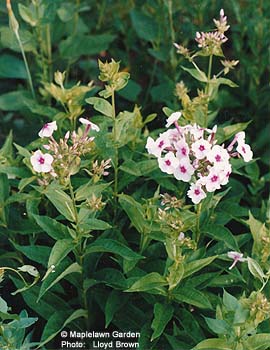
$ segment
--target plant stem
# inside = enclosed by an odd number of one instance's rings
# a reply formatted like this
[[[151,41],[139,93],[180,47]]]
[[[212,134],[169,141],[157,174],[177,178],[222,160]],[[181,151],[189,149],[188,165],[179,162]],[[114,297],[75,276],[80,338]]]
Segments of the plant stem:
[[[173,26],[173,22],[172,5],[172,0],[167,0],[168,13],[169,17],[169,22],[170,32],[172,44],[176,41],[175,40],[175,31]],[[170,51],[170,57],[171,65],[173,69],[174,72],[177,65],[177,62],[175,52],[173,45]],[[174,75],[175,77],[175,74]]]
[[[36,99],[35,93],[34,91],[32,79],[28,64],[24,50],[20,37],[18,32],[19,31],[15,32],[15,35],[19,44],[20,48],[23,58],[27,74],[28,80],[32,95],[33,99]]]
[[[74,193],[70,178],[69,179],[69,189],[73,205],[75,217],[75,223],[77,227],[78,221],[78,215],[76,206],[76,202]]]
[[[209,92],[209,91],[211,76],[212,69],[213,55],[210,55],[209,59],[208,70],[207,79],[207,83],[206,87],[205,92],[208,96]],[[206,107],[205,115],[204,126],[207,127],[208,108],[208,103],[207,105],[207,109]],[[209,97],[208,100],[209,102]]]
[[[196,224],[195,235],[195,239],[196,243],[198,243],[200,238],[200,218],[202,206],[202,203],[199,203],[197,207],[196,218]]]
[[[118,190],[118,165],[119,159],[117,141],[117,125],[116,120],[115,101],[115,93],[113,90],[111,98],[112,105],[112,109],[113,125],[113,139],[115,155],[114,160],[114,172],[115,170],[114,177],[114,196],[117,202]]]
[[[47,24],[46,27],[46,34],[47,52],[48,65],[49,73],[49,79],[51,82],[52,78],[52,54],[51,41],[51,37],[50,24]]]

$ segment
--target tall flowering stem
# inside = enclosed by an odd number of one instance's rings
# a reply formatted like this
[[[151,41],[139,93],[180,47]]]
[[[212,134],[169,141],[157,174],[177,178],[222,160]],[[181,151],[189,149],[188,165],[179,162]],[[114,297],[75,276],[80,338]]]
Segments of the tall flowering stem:
[[[19,45],[21,51],[25,66],[27,74],[29,84],[33,98],[35,99],[35,93],[34,91],[32,79],[29,67],[25,53],[24,49],[19,33],[19,24],[14,14],[12,9],[10,0],[6,0],[6,6],[8,11],[10,27],[11,29],[14,33]]]

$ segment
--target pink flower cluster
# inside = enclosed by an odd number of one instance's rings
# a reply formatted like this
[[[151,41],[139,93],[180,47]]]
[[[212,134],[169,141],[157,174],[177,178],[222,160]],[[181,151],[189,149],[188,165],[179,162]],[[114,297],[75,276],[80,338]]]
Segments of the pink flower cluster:
[[[212,129],[203,128],[195,124],[193,125],[179,126],[178,121],[182,112],[174,112],[167,120],[166,128],[174,124],[175,128],[169,129],[163,133],[162,132],[156,140],[150,137],[148,137],[146,146],[148,153],[154,155],[158,160],[159,168],[164,172],[172,175],[178,180],[190,183],[190,188],[187,193],[194,204],[198,204],[201,200],[205,198],[208,192],[213,192],[228,183],[232,169],[229,158],[241,155],[245,162],[251,161],[253,154],[249,146],[245,142],[245,134],[243,131],[236,134],[233,140],[227,148],[222,145],[218,145],[215,136],[217,128],[216,126]],[[234,144],[237,143],[236,151],[233,151]]]

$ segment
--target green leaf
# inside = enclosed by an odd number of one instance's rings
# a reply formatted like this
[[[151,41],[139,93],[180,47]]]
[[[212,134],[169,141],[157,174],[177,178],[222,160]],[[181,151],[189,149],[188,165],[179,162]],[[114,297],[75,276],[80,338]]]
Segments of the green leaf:
[[[30,96],[28,92],[23,90],[19,91],[14,91],[2,94],[1,93],[0,100],[0,110],[9,111],[16,111],[20,110],[24,108],[24,99],[29,97]]]
[[[238,85],[229,79],[225,78],[220,77],[222,78],[219,78],[211,79],[210,83],[214,83],[220,85],[225,85],[229,86],[233,88],[238,87]]]
[[[47,266],[49,268],[53,265],[57,266],[69,253],[75,246],[74,241],[71,239],[60,239],[62,240],[58,240],[53,247],[50,254]]]
[[[183,278],[185,278],[191,275],[200,270],[214,261],[218,256],[217,255],[193,261],[184,264],[184,273]]]
[[[211,224],[207,224],[207,226],[202,228],[203,232],[205,233],[212,238],[216,239],[215,240],[224,242],[228,248],[232,249],[235,251],[239,251],[239,248],[237,242],[235,238],[229,229],[221,225]]]
[[[153,329],[153,333],[151,337],[151,341],[161,336],[161,335],[164,331],[168,323],[171,319],[173,317],[174,309],[172,305],[168,304],[155,303],[154,308],[154,318],[152,322],[151,327]]]
[[[123,293],[115,290],[113,290],[110,294],[107,300],[105,307],[105,320],[106,318],[105,328],[107,328],[113,319],[114,316],[116,312],[122,308],[124,306],[128,299],[128,297],[127,295],[123,295]]]
[[[116,254],[128,260],[138,260],[143,258],[144,257],[140,255],[131,250],[131,249],[122,243],[115,241],[117,240],[109,239],[104,239],[100,238],[102,239],[98,239],[93,243],[87,246],[86,250],[85,255],[92,253],[101,252],[106,252]]]
[[[178,288],[173,291],[172,295],[176,301],[180,302],[184,302],[188,304],[193,305],[199,308],[208,309],[212,309],[212,306],[210,302],[206,296],[201,292],[192,288],[186,287],[180,287],[182,288]]]
[[[51,237],[56,240],[57,240],[70,237],[69,232],[66,226],[51,218],[47,216],[43,216],[35,215],[34,214],[32,215],[38,225]]]
[[[17,58],[17,57],[7,54],[2,54],[0,57],[0,78],[5,78],[10,79],[14,78],[19,79],[27,79],[27,72],[26,74],[25,66],[23,60]]]
[[[187,72],[197,80],[202,82],[206,82],[205,83],[209,80],[208,79],[205,73],[197,68],[198,69],[192,68],[187,68],[183,66],[181,66],[182,69]]]
[[[33,6],[32,8],[25,6],[20,3],[19,2],[18,7],[20,15],[26,23],[30,24],[33,28],[34,27],[37,25],[38,21],[36,14],[36,11],[33,10]]]
[[[168,283],[165,278],[158,273],[157,272],[153,272],[151,273],[146,275],[138,279],[130,288],[125,291],[130,292],[138,292],[147,291],[164,286],[168,284]]]
[[[140,38],[149,41],[153,41],[157,39],[158,35],[158,25],[154,18],[146,15],[138,10],[134,9],[130,12],[130,14],[133,27]]]
[[[205,320],[208,326],[213,332],[217,334],[221,334],[223,335],[228,334],[229,328],[229,326],[227,322],[223,320],[208,318],[209,317],[204,317]]]
[[[3,46],[3,47],[8,48],[12,50],[17,52],[21,52],[21,49],[18,43],[18,41],[13,31],[8,27],[4,27],[0,28],[0,39]],[[36,51],[36,41],[34,35],[29,31],[24,29],[20,29],[20,38],[25,52],[31,52],[35,53]]]
[[[5,300],[1,297],[0,298],[0,312],[3,313],[7,313],[8,311],[8,306]]]
[[[97,34],[93,35],[77,34],[78,35],[73,35],[62,41],[59,46],[61,57],[66,58],[75,59],[83,55],[94,55],[99,53],[108,49],[110,44],[115,40],[115,36],[110,34]]]
[[[87,98],[86,101],[87,103],[93,105],[94,109],[106,116],[113,118],[113,109],[111,104],[106,100],[102,98],[96,97],[89,97],[91,98]]]
[[[86,230],[106,230],[111,228],[112,226],[106,222],[105,221],[94,218],[88,218],[90,219],[83,220],[81,226]]]
[[[179,284],[183,277],[184,273],[184,267],[183,263],[175,262],[170,266],[168,270],[169,271],[169,275],[167,279],[169,284],[169,290],[171,290],[173,289]]]
[[[190,335],[190,337],[195,340],[193,341],[196,343],[204,339],[204,335],[202,330],[199,324],[196,319],[196,315],[183,308],[184,309],[177,309],[176,312],[176,316],[180,322],[186,333]]]
[[[38,302],[46,292],[62,279],[66,277],[68,275],[72,273],[82,273],[82,267],[77,263],[73,263],[66,268],[60,273],[58,273],[60,266],[56,270],[55,272],[50,274],[43,282],[40,288],[40,292],[37,301]]]
[[[204,340],[195,346],[192,350],[232,350],[232,348],[231,346],[227,344],[226,340],[220,339],[216,339],[208,339]]]
[[[13,246],[17,249],[16,250],[22,253],[29,259],[36,262],[41,264],[44,266],[46,266],[50,252],[50,248],[46,246],[35,245],[25,246],[21,246],[17,244],[14,242],[12,242]]]
[[[247,256],[248,268],[250,272],[254,277],[259,279],[263,284],[264,282],[264,278],[268,278],[267,277],[264,273],[261,267],[257,261]]]
[[[80,186],[75,192],[75,197],[76,201],[81,201],[86,199],[94,195],[97,197],[99,197],[102,192],[111,185],[111,183],[107,183],[103,184],[93,185],[91,181],[89,181],[89,182],[85,184]]]
[[[48,187],[45,193],[46,196],[61,214],[64,215],[67,220],[74,222],[76,221],[76,214],[71,197],[66,194],[63,190],[57,188],[49,187]]]
[[[229,139],[233,138],[235,134],[246,129],[247,127],[251,122],[250,120],[249,122],[233,124],[234,125],[229,125],[222,128],[218,128],[216,135],[216,139],[217,139],[219,144],[220,144]]]
[[[248,338],[244,343],[244,344],[246,347],[246,349],[259,350],[268,350],[270,345],[270,334],[266,333],[261,333],[263,334],[256,334],[249,337]]]
[[[39,344],[39,348],[43,346],[51,340],[65,327],[70,323],[75,320],[79,318],[83,317],[87,318],[87,314],[86,310],[80,309],[78,309],[71,314],[67,311],[56,311],[49,319],[46,325],[42,334],[41,341]]]
[[[228,311],[234,311],[238,308],[240,304],[236,298],[230,294],[224,289],[223,296],[223,303],[224,305]]]
[[[118,94],[129,101],[134,102],[135,102],[138,100],[138,96],[142,90],[141,86],[133,80],[129,79],[128,83],[123,89],[118,92]]]
[[[124,194],[120,194],[119,197],[119,202],[120,204],[127,214],[132,223],[137,230],[139,232],[143,234],[150,230],[148,226],[145,217],[144,219],[144,214],[142,206],[139,202],[135,201],[132,197]]]

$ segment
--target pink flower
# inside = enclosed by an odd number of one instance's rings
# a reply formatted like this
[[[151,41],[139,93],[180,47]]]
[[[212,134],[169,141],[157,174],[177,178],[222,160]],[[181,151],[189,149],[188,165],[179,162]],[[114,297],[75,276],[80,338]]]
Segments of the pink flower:
[[[193,143],[191,147],[193,152],[194,152],[196,158],[198,159],[202,159],[207,156],[207,155],[211,148],[211,144],[206,140],[202,139],[199,139]]]
[[[178,121],[178,120],[181,116],[181,112],[176,112],[172,113],[168,119],[165,121],[167,122],[165,126],[167,128],[173,124]]]
[[[192,175],[193,175],[195,170],[191,164],[190,163],[188,158],[182,158],[184,159],[180,159],[179,164],[176,168],[173,174],[174,174],[174,176],[177,180],[181,180],[185,182],[189,182],[191,179]]]
[[[45,153],[47,154],[43,154],[40,150],[38,150],[30,157],[30,161],[35,171],[40,173],[41,172],[45,173],[49,172],[53,169],[51,165],[54,159],[53,159],[52,155]]]
[[[238,153],[242,156],[245,162],[247,162],[251,161],[253,157],[253,153],[249,145],[248,145],[244,143],[239,143],[236,149]]]
[[[232,264],[229,268],[230,271],[235,265],[236,265],[238,261],[242,262],[246,261],[246,258],[243,258],[243,254],[238,252],[232,251],[231,251],[227,253],[228,257],[234,260]]]
[[[91,129],[98,132],[100,131],[100,128],[95,124],[84,118],[79,118],[79,121],[84,125],[88,126],[89,130]]]
[[[51,137],[54,131],[57,130],[57,126],[56,121],[52,121],[54,122],[46,123],[43,127],[40,131],[39,130],[38,136],[42,138],[45,137]]]
[[[158,158],[159,168],[160,166],[161,171],[162,171],[168,174],[173,174],[175,170],[179,163],[179,161],[175,156],[173,152],[169,152],[164,156],[166,157],[162,157]]]
[[[191,184],[190,188],[187,193],[188,197],[191,198],[191,199],[194,204],[198,204],[202,199],[206,198],[206,194],[202,189],[200,184],[192,183],[194,184]]]

